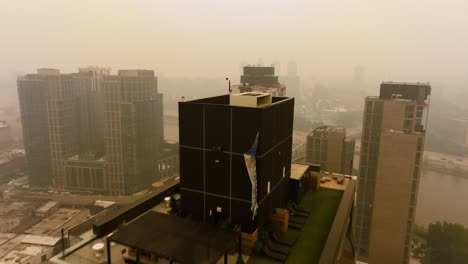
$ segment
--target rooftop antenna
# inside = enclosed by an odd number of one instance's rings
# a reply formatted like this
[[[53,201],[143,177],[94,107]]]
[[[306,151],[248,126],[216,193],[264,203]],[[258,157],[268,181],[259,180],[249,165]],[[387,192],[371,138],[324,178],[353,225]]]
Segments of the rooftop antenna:
[[[228,81],[228,89],[229,93],[232,93],[231,84],[230,79],[228,77],[224,78]]]

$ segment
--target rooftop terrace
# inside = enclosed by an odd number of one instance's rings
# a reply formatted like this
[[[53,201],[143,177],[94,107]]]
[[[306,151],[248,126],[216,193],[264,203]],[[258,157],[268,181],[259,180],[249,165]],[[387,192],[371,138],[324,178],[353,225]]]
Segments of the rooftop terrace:
[[[294,246],[288,258],[286,263],[311,263],[309,264],[319,263],[326,242],[341,200],[343,195],[343,191],[329,188],[321,188],[316,192],[309,192],[306,194],[301,202],[300,206],[310,209],[311,211],[302,231],[291,229],[287,231],[299,235],[299,239]],[[281,263],[264,256],[252,256],[248,262],[248,264],[270,264]]]

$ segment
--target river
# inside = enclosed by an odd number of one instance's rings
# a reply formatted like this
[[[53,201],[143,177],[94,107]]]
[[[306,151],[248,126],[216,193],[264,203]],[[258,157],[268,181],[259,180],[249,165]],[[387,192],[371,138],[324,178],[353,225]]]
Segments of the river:
[[[416,224],[422,224],[426,226],[430,223],[436,221],[444,221],[458,223],[468,227],[468,179],[459,176],[444,174],[428,170],[423,170],[420,181],[418,200],[416,215]]]

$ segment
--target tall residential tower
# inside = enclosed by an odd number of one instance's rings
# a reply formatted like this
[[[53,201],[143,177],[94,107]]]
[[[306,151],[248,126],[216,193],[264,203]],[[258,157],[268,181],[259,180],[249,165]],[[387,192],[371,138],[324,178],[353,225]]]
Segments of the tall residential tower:
[[[109,76],[104,79],[102,84],[104,103],[104,109],[105,139],[104,143],[107,163],[106,172],[106,186],[109,192],[114,195],[130,194],[150,185],[154,181],[157,171],[157,163],[159,156],[159,148],[164,139],[163,128],[163,109],[162,94],[158,93],[157,79],[152,70],[119,70],[117,76]]]
[[[49,131],[47,113],[47,90],[46,79],[51,75],[55,75],[59,74],[59,70],[45,69],[39,69],[37,74],[30,74],[20,77],[17,81],[19,101],[22,125],[24,146],[29,170],[29,181],[32,186],[48,186],[52,184],[51,165],[49,137]]]
[[[119,71],[117,76],[110,75],[110,69],[94,67],[79,68],[79,73],[62,74],[56,69],[39,69],[37,74],[29,74],[18,79],[18,89],[26,154],[30,171],[30,183],[35,186],[45,186],[52,185],[59,189],[101,192],[116,195],[130,194],[150,185],[158,177],[158,168],[159,148],[163,141],[162,96],[157,89],[157,79],[151,70],[129,70]]]
[[[357,203],[357,210],[354,224],[355,230],[355,242],[360,259],[372,263],[409,263],[411,234],[415,216],[416,204],[423,151],[431,86],[425,83],[400,83],[386,82],[381,84],[379,97],[367,97],[365,101],[363,131],[361,146]]]

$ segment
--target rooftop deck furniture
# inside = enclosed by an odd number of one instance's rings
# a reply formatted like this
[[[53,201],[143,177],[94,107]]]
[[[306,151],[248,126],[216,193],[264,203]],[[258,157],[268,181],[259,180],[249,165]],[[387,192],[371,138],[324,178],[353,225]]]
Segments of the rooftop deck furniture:
[[[309,213],[310,215],[310,209],[308,209],[304,207],[302,207],[294,203],[293,203],[292,207],[295,211],[304,213],[308,215]]]
[[[287,255],[291,252],[292,248],[288,246],[283,245],[275,242],[271,240],[268,240],[267,243],[268,247],[273,251],[274,251]]]
[[[284,262],[287,260],[287,255],[273,251],[267,246],[269,245],[264,245],[263,250],[266,256],[267,256],[274,259],[279,261]]]
[[[306,218],[293,216],[290,216],[289,221],[290,222],[298,224],[302,224],[302,225],[306,223]]]
[[[307,218],[309,214],[307,213],[303,213],[305,212],[298,211],[293,208],[292,208],[288,211],[290,211],[290,215],[292,216],[304,218]]]
[[[281,244],[289,246],[293,246],[296,242],[298,237],[297,235],[289,234],[291,233],[286,233],[274,232],[272,236],[273,240]]]

